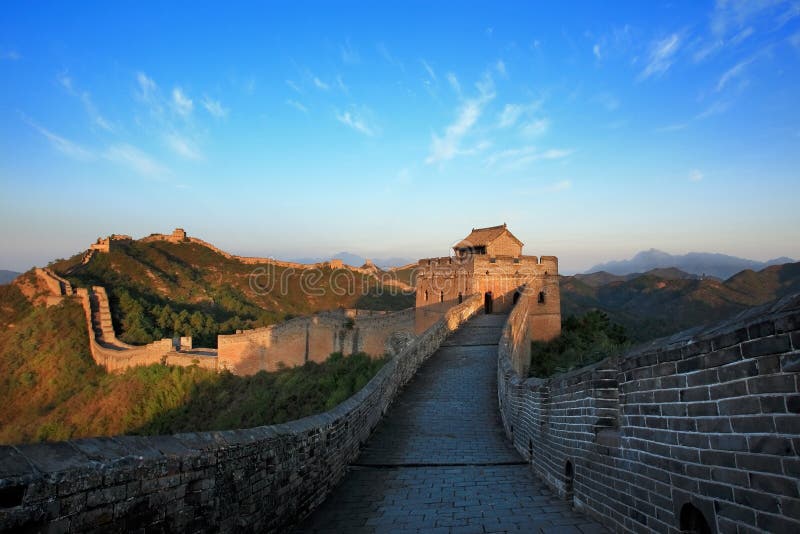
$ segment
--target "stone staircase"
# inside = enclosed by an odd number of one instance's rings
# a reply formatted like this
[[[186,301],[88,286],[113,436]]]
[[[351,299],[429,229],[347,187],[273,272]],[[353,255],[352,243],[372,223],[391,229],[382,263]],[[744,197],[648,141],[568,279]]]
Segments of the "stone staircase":
[[[104,288],[100,286],[94,286],[89,291],[89,298],[91,309],[91,317],[92,327],[95,333],[96,340],[101,343],[110,344],[117,344],[107,295]]]

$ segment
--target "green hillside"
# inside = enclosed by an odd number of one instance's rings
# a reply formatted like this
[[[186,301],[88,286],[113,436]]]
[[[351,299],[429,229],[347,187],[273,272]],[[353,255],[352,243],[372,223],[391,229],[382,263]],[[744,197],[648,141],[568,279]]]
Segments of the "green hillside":
[[[757,272],[749,270],[743,271],[724,281],[713,279],[700,279],[691,275],[682,276],[674,269],[656,271],[626,279],[606,274],[566,276],[560,278],[562,314],[565,318],[571,315],[578,316],[595,309],[607,313],[611,320],[624,326],[632,341],[643,341],[671,334],[691,327],[718,322],[750,307],[766,303],[786,295],[800,291],[800,262],[769,267]]]
[[[340,307],[388,310],[400,310],[414,305],[413,295],[403,295],[395,288],[381,286],[375,277],[344,269],[333,271],[328,268],[309,270],[248,264],[226,257],[203,245],[191,242],[173,243],[162,241],[134,242],[119,245],[109,253],[98,253],[86,264],[81,264],[81,255],[54,262],[50,268],[77,286],[103,285],[109,293],[115,328],[120,339],[131,344],[143,344],[172,335],[192,335],[196,346],[215,347],[217,334],[231,333],[238,329],[264,326],[296,316]]]
[[[137,367],[120,374],[110,374],[94,362],[89,352],[84,312],[79,303],[71,299],[52,307],[32,306],[14,284],[0,287],[0,301],[4,306],[0,318],[0,389],[3,393],[3,408],[0,412],[0,444],[60,440],[82,437],[127,434],[159,434],[183,431],[216,430],[247,427],[284,422],[332,408],[363,387],[384,363],[384,359],[373,359],[363,354],[348,356],[335,355],[323,364],[309,363],[301,367],[243,377],[192,367],[172,367],[157,365]]]

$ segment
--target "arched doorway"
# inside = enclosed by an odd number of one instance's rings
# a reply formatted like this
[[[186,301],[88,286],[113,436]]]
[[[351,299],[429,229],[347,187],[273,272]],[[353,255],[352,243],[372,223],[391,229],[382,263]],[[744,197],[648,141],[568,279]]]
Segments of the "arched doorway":
[[[484,303],[485,313],[488,314],[492,314],[492,307],[493,303],[492,292],[490,291],[485,293],[484,298]]]
[[[458,295],[458,302],[459,304],[463,303],[463,296],[462,292],[459,292]]]
[[[572,504],[574,501],[574,468],[572,462],[568,460],[565,465],[565,469],[564,486],[565,496],[566,500]]]
[[[512,302],[514,305],[518,302],[521,295],[520,291],[516,291],[513,296],[513,302]]]
[[[710,534],[711,530],[705,517],[701,511],[693,505],[689,503],[685,503],[681,508],[680,515],[680,528],[681,532],[701,534]]]

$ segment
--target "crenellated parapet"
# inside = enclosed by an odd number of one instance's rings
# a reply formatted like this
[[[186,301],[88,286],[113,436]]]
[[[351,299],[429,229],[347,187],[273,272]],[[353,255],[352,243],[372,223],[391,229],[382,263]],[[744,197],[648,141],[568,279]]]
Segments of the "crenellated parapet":
[[[531,466],[555,491],[617,532],[677,532],[705,524],[711,532],[761,531],[776,532],[800,532],[800,306],[800,294],[754,309],[718,326],[681,333],[584,368],[547,379],[527,378],[530,349],[528,303],[520,301],[509,316],[499,347],[498,370],[498,399],[506,433]]]

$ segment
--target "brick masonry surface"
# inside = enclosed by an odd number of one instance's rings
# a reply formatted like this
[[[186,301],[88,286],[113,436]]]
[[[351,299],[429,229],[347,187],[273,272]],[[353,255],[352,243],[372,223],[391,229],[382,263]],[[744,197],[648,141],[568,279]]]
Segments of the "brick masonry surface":
[[[178,532],[285,531],[319,505],[342,477],[400,390],[415,374],[418,367],[436,351],[449,334],[481,308],[482,298],[475,296],[454,307],[400,353],[389,361],[360,392],[330,411],[285,424],[231,431],[190,433],[170,436],[95,438],[63,442],[0,447],[0,531],[49,532]]]
[[[617,532],[678,532],[692,518],[706,522],[711,532],[800,532],[800,325],[800,294],[751,310],[722,325],[690,331],[640,347],[623,356],[547,380],[518,375],[530,340],[523,301],[512,311],[500,342],[498,363],[499,403],[505,429],[515,446],[552,489]]]
[[[549,490],[532,472],[505,436],[496,403],[497,388],[496,377],[497,345],[506,316],[479,315],[455,332],[420,369],[371,436],[340,486],[301,526],[296,532],[427,532],[482,533],[486,532],[575,533],[606,532],[599,524],[571,510],[569,504]]]

